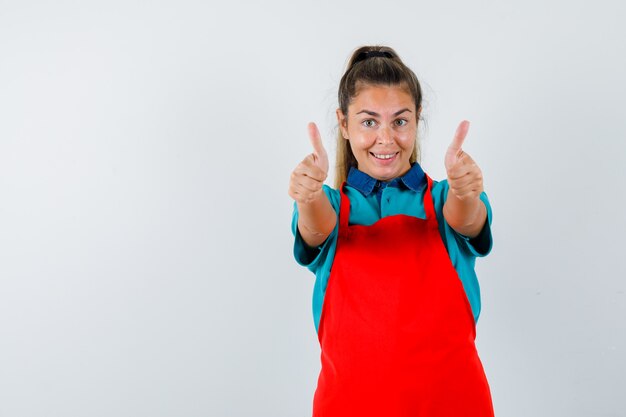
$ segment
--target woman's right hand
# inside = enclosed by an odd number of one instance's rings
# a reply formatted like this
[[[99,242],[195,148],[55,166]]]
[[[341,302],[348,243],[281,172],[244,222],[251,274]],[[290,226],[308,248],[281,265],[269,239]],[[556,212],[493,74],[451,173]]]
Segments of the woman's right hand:
[[[319,131],[314,123],[309,123],[308,128],[309,135],[314,152],[306,157],[294,170],[291,175],[289,189],[289,195],[296,201],[298,208],[298,229],[305,243],[311,247],[316,247],[322,244],[330,234],[336,225],[338,216],[322,188],[327,175],[329,167],[328,156],[323,146]]]
[[[324,196],[322,187],[327,177],[329,167],[328,156],[322,142],[319,131],[315,124],[311,122],[308,126],[308,131],[310,139],[314,152],[310,154],[302,160],[294,170],[291,175],[289,187],[289,194],[298,204],[309,204],[318,199]]]

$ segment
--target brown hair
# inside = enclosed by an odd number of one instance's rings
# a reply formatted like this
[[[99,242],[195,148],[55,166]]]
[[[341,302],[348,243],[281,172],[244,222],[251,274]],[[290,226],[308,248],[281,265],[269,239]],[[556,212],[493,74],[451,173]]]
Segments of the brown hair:
[[[361,46],[354,51],[348,63],[347,68],[339,83],[338,94],[339,107],[341,111],[347,118],[349,105],[354,97],[358,94],[359,89],[366,85],[402,85],[414,99],[417,118],[419,120],[421,108],[422,96],[421,86],[414,72],[404,64],[398,55],[392,48],[383,46]],[[337,138],[336,167],[334,188],[339,188],[346,179],[351,167],[357,167],[357,162],[347,141],[343,136],[339,127]],[[410,164],[418,161],[420,154],[418,141],[416,136],[415,146],[410,159]]]

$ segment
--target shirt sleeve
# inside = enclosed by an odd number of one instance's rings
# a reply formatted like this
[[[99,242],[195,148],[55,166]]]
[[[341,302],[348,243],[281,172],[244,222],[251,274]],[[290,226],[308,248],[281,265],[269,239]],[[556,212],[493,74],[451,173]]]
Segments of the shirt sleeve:
[[[475,257],[483,257],[488,255],[491,251],[493,244],[491,229],[492,215],[492,210],[486,193],[484,191],[479,196],[480,200],[484,203],[487,211],[487,219],[479,235],[473,238],[460,234],[446,223],[446,227],[451,230],[461,250]],[[443,188],[442,196],[443,196],[442,204],[445,203],[449,189],[449,185],[447,180],[444,180],[440,183]]]
[[[334,229],[323,243],[316,247],[311,247],[304,242],[297,225],[298,221],[298,212],[297,205],[294,201],[294,207],[292,219],[292,232],[294,236],[294,259],[301,265],[306,267],[315,273],[318,265],[322,265],[327,256],[331,245],[336,240],[339,222],[338,216],[340,203],[340,196],[338,191],[333,189],[324,184],[323,189],[330,201],[337,215],[337,221]]]
[[[487,219],[479,235],[473,238],[463,235],[455,231],[454,232],[461,247],[468,251],[473,255],[477,257],[484,257],[490,253],[493,245],[491,229],[492,213],[490,204],[486,193],[483,191],[480,196],[481,201],[484,203],[487,210]]]

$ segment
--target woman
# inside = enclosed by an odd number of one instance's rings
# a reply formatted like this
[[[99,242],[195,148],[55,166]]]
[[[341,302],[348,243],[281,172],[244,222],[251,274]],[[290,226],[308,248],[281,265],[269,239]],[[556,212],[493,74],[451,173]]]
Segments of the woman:
[[[469,127],[466,121],[461,123],[445,156],[447,179],[440,182],[432,181],[418,163],[417,131],[422,97],[420,85],[414,73],[404,65],[394,50],[388,47],[366,46],[354,51],[339,87],[337,159],[335,190],[323,184],[328,172],[328,158],[316,126],[309,123],[309,134],[314,151],[295,168],[290,179],[289,194],[295,201],[293,228],[295,239],[294,253],[298,262],[316,273],[313,310],[321,348],[321,370],[313,403],[313,417],[353,416],[493,416],[493,410],[489,386],[475,347],[475,325],[480,312],[480,295],[474,267],[475,257],[487,255],[491,249],[491,209],[483,187],[481,169],[461,147]]]

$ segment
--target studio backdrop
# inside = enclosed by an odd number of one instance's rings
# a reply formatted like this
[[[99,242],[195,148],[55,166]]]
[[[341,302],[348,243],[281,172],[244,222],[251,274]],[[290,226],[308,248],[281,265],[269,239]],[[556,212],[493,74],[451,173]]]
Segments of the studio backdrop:
[[[332,162],[335,154],[337,87],[351,52],[360,45],[377,44],[393,47],[416,73],[424,89],[423,120],[419,128],[422,167],[434,180],[445,180],[444,154],[461,119],[472,122],[463,148],[479,163],[493,211],[493,251],[475,263],[482,296],[477,342],[498,417],[614,417],[626,415],[626,270],[624,266],[626,131],[623,99],[626,95],[625,5],[617,1],[475,1],[214,2],[210,1],[0,1],[0,417],[64,416],[157,416],[276,417],[309,416],[321,360],[312,311],[313,274],[295,263],[290,223],[294,204],[287,194],[290,172],[311,150],[306,123],[316,121]]]

